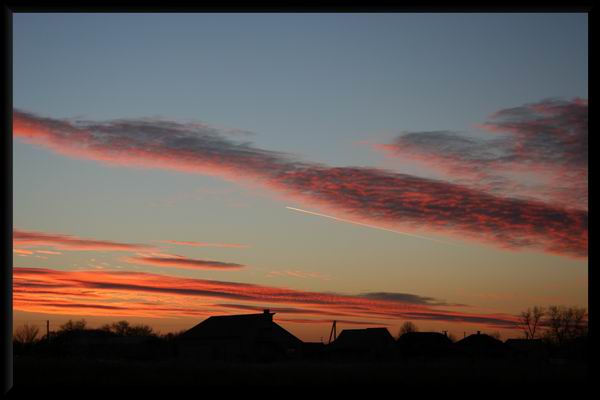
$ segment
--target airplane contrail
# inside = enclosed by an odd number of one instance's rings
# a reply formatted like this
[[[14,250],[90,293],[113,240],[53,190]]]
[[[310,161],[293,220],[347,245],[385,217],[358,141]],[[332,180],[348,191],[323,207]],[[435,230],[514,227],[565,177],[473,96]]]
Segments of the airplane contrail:
[[[335,220],[339,221],[367,227],[386,231],[418,238],[446,244],[454,244],[449,242],[448,242],[408,233],[392,229],[385,228],[380,226],[373,225],[359,222],[336,217],[324,214],[314,212],[293,207],[286,206],[286,208],[295,211],[301,212]]]

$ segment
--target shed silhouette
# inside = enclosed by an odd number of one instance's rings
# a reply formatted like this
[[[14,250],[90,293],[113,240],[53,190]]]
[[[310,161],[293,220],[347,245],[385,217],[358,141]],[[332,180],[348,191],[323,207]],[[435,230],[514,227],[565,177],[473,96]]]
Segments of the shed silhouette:
[[[180,357],[202,360],[248,361],[272,361],[296,356],[301,349],[302,341],[273,321],[273,313],[265,309],[263,313],[255,314],[224,316],[212,316],[182,334],[177,341],[178,353]]]

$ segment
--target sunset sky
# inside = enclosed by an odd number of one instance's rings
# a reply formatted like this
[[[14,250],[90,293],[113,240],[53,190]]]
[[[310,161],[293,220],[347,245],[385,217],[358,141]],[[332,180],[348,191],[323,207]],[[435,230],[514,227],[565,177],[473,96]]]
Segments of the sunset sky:
[[[385,325],[394,336],[403,322],[412,320],[421,330],[448,331],[459,337],[479,330],[508,337],[521,335],[513,325],[519,312],[535,305],[588,305],[588,27],[587,14],[13,14],[14,65],[13,170],[13,300],[15,328],[26,322],[43,327],[48,318],[54,330],[68,319],[86,319],[91,327],[123,319],[149,325],[162,333],[187,329],[211,315],[250,313],[267,308],[277,313],[274,320],[305,341],[327,340],[332,320],[337,320],[339,329]]]

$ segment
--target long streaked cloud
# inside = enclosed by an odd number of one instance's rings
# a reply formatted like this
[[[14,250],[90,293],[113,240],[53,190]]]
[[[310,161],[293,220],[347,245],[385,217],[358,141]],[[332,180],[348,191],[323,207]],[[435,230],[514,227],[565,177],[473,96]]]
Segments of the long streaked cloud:
[[[324,319],[302,318],[290,318],[287,317],[283,318],[279,318],[278,321],[283,322],[293,323],[300,324],[331,324],[334,320],[338,323],[350,325],[379,326],[390,326],[391,324],[378,321],[376,322],[354,320],[338,319]]]
[[[13,247],[23,247],[46,246],[66,250],[89,251],[135,251],[148,250],[154,247],[142,244],[133,244],[102,240],[86,239],[64,234],[21,230],[13,230]],[[39,250],[38,252],[46,254],[61,254],[57,252],[43,251]]]
[[[276,192],[300,201],[318,205],[333,212],[366,222],[373,222],[390,227],[401,225],[403,229],[438,232],[512,249],[528,248],[577,257],[587,257],[587,211],[567,208],[532,200],[504,197],[456,184],[371,168],[341,167],[336,168],[314,163],[299,162],[288,154],[264,150],[245,143],[234,142],[219,130],[203,124],[183,124],[169,121],[148,119],[111,121],[102,123],[86,121],[71,121],[40,117],[23,111],[15,110],[13,123],[15,135],[30,143],[43,146],[65,155],[95,160],[113,165],[168,169],[194,173],[216,175],[235,181],[242,179],[263,184]]]
[[[162,267],[166,267],[196,270],[237,270],[245,267],[244,265],[233,263],[209,260],[194,259],[176,255],[146,256],[141,255],[140,256],[128,257],[122,260],[128,263]]]
[[[505,195],[531,197],[573,208],[587,209],[588,201],[587,181],[588,171],[588,101],[581,99],[568,100],[549,99],[539,102],[501,110],[491,115],[488,121],[477,126],[493,134],[491,138],[471,137],[452,131],[407,132],[398,136],[390,144],[375,144],[374,147],[404,160],[414,160],[425,164],[453,178],[457,182]]]
[[[157,318],[222,314],[229,309],[257,309],[268,308],[278,310],[283,313],[322,317],[354,319],[369,319],[382,322],[401,319],[423,319],[470,322],[496,326],[515,327],[515,316],[494,314],[486,315],[452,311],[433,306],[388,299],[377,299],[360,296],[303,291],[244,283],[196,279],[129,271],[68,271],[52,269],[15,267],[13,273],[14,310],[51,313],[119,316],[123,315],[152,317]],[[230,300],[236,303],[222,303]]]
[[[439,300],[434,298],[405,293],[387,292],[374,292],[370,293],[364,293],[359,296],[370,299],[386,300],[395,301],[412,304],[416,304],[432,306],[451,306],[455,307],[466,306],[463,304],[450,304],[444,301]]]

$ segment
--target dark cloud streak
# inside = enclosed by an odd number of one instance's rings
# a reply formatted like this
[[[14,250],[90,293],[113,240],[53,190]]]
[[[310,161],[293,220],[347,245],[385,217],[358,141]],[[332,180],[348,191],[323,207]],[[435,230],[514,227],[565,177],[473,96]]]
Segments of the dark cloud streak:
[[[14,113],[14,133],[28,142],[44,146],[66,155],[95,160],[115,165],[170,169],[194,173],[218,175],[231,180],[247,179],[256,181],[298,200],[309,202],[364,221],[375,221],[388,227],[401,225],[403,229],[425,230],[460,236],[510,249],[530,248],[577,257],[587,257],[587,210],[574,210],[534,201],[498,196],[456,184],[370,168],[335,168],[313,163],[299,162],[288,154],[259,149],[247,143],[237,143],[224,136],[221,131],[204,124],[183,124],[161,120],[119,120],[102,123],[83,121],[72,122],[40,117],[17,109]]]

